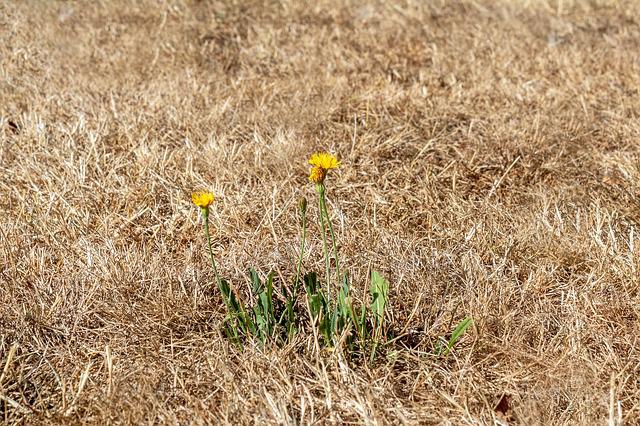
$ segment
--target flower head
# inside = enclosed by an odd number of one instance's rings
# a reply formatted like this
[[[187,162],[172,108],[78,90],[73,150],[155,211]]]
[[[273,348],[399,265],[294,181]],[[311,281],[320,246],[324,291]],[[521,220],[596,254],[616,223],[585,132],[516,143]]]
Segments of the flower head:
[[[301,214],[304,216],[306,214],[307,206],[307,200],[305,197],[301,197],[298,204]]]
[[[326,152],[319,152],[313,154],[310,158],[308,162],[309,164],[326,170],[338,168],[341,164],[334,155]]]
[[[202,209],[207,209],[213,203],[215,199],[214,194],[210,192],[201,191],[199,192],[194,192],[192,195],[192,200],[194,204]]]
[[[310,172],[309,180],[314,183],[318,184],[322,184],[323,183],[326,176],[326,170],[322,168],[317,166],[313,166]]]
[[[313,166],[310,172],[309,180],[314,183],[318,184],[323,184],[328,170],[338,168],[341,164],[334,155],[324,152],[319,152],[312,155],[309,160],[308,163]]]

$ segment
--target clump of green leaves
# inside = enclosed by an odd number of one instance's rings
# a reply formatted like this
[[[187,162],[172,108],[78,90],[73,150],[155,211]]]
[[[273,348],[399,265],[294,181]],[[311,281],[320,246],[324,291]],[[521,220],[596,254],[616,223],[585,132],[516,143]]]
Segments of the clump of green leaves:
[[[354,350],[359,349],[364,351],[369,349],[372,361],[380,343],[385,338],[384,325],[385,309],[388,303],[389,283],[378,272],[373,271],[371,275],[370,292],[371,301],[369,305],[362,303],[357,308],[351,295],[348,274],[344,275],[342,286],[338,292],[334,307],[324,294],[315,273],[305,275],[305,285],[308,305],[313,323],[318,329],[325,346],[334,346],[344,342],[349,349]]]
[[[251,294],[255,301],[251,307],[247,308],[240,302],[225,280],[223,279],[222,294],[228,313],[225,319],[225,329],[227,336],[237,343],[241,343],[243,338],[255,338],[263,344],[270,340],[289,341],[295,336],[296,311],[294,310],[295,300],[295,293],[286,296],[285,308],[278,310],[275,302],[273,273],[269,274],[263,282],[255,270],[249,269],[249,275],[251,286]]]

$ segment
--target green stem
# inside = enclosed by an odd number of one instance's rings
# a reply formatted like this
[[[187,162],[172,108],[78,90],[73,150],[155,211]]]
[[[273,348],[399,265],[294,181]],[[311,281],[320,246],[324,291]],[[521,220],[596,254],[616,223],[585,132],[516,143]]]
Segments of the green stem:
[[[207,239],[210,257],[219,290],[227,309],[228,314],[232,316],[234,322],[237,317],[240,321],[240,327],[244,334],[248,336],[252,330],[250,319],[247,315],[242,302],[237,301],[233,292],[228,285],[221,280],[214,257],[209,227],[209,212],[208,208],[201,208],[202,215],[204,222],[205,235]],[[237,325],[233,322],[230,326],[236,340],[238,337]]]
[[[328,214],[326,203],[325,191],[323,190],[321,194],[321,208],[329,227],[329,229],[332,241],[333,251],[336,263],[336,272],[338,285],[340,285],[340,270],[338,254],[337,249],[337,242],[336,240],[333,226]]]
[[[288,318],[287,319],[288,335],[290,341],[292,339],[295,331],[294,326],[294,322],[295,318],[293,309],[297,299],[297,295],[299,288],[302,263],[306,239],[306,200],[304,200],[304,205],[301,209],[302,231],[302,238],[299,257],[297,267],[295,280],[292,295],[287,301],[286,309]]]
[[[209,214],[208,209],[204,208],[202,210],[202,214],[204,221],[204,227],[206,236],[208,243],[209,252],[211,261],[216,278],[217,284],[220,290],[222,290],[222,283],[217,269],[212,247],[212,245],[209,228],[209,220],[208,218]]]
[[[323,240],[323,251],[325,259],[326,274],[327,288],[327,297],[330,308],[331,302],[331,284],[330,263],[330,259],[328,251],[328,246],[326,232],[326,226],[324,220],[323,208],[324,192],[325,189],[323,184],[316,184],[316,192],[318,193],[319,203],[319,212],[321,227],[321,232]]]
[[[302,263],[304,252],[306,237],[306,211],[301,211],[302,227],[302,239],[300,249],[300,253],[296,273],[296,277],[294,285],[293,298],[295,299],[298,289],[300,278]]]

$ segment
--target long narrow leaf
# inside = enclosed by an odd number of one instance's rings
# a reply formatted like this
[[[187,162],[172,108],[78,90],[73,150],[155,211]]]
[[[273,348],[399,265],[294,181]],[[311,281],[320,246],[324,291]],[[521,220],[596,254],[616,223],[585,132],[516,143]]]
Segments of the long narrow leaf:
[[[459,323],[452,333],[452,334],[447,344],[447,346],[444,352],[445,357],[449,353],[451,349],[472,323],[473,323],[472,318],[468,317]]]
[[[383,278],[381,274],[376,271],[372,271],[370,290],[372,301],[370,306],[373,316],[373,321],[374,333],[378,336],[381,332],[384,319],[384,314],[388,298],[389,284],[387,280]]]

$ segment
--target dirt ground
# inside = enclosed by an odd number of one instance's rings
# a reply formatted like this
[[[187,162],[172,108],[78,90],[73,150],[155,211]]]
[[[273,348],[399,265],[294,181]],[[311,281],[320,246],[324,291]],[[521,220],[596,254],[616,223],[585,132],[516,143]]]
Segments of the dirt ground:
[[[0,1],[0,421],[9,424],[571,424],[638,424],[640,413],[639,288],[640,154],[640,2],[603,0],[321,1],[46,1]],[[247,268],[275,272],[279,283],[291,282],[300,242],[297,199],[316,195],[308,180],[308,156],[319,149],[336,153],[343,165],[327,177],[329,206],[336,228],[342,265],[351,271],[357,298],[364,298],[369,269],[380,270],[391,282],[388,331],[396,337],[373,364],[346,359],[339,351],[317,351],[307,328],[288,346],[248,344],[242,351],[223,336],[224,305],[215,286],[197,210],[190,201],[191,190],[211,189],[218,197],[210,215],[220,271],[248,298]],[[475,321],[448,357],[434,356],[434,344],[466,315]],[[312,225],[303,270],[323,272],[321,240]],[[310,202],[309,219],[315,224],[318,209]]]

